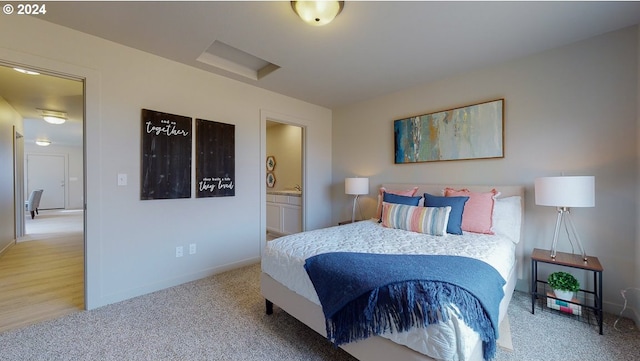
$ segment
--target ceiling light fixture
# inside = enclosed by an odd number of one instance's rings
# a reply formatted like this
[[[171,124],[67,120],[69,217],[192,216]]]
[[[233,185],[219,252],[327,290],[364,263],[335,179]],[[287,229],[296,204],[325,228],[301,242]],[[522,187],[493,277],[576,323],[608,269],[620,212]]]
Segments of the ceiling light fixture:
[[[34,142],[39,146],[49,146],[51,143],[51,141],[46,139],[39,139]]]
[[[331,22],[342,10],[344,6],[344,1],[291,1],[291,6],[293,10],[302,20],[311,25],[316,26],[322,26]]]
[[[31,75],[40,75],[40,73],[34,71],[28,70],[21,68],[13,67],[14,70],[24,74]]]
[[[66,112],[50,110],[42,109],[38,109],[42,116],[45,121],[52,124],[62,124],[66,122],[67,118],[67,114]]]
[[[47,122],[53,124],[62,124],[66,122],[66,119],[64,118],[53,116],[44,116],[43,119]]]

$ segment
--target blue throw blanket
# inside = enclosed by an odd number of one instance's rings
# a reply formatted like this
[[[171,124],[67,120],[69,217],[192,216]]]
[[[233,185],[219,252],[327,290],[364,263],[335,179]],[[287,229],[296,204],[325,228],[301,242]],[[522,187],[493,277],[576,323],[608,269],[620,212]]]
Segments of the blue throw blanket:
[[[342,252],[319,254],[307,259],[304,266],[317,292],[326,320],[327,338],[337,346],[389,331],[392,324],[399,333],[414,327],[422,327],[442,321],[448,321],[449,315],[446,306],[452,303],[459,308],[459,316],[474,330],[479,333],[483,344],[483,355],[485,360],[492,359],[495,355],[498,330],[499,304],[504,294],[502,287],[506,282],[495,269],[484,262],[467,257],[430,255],[394,255]]]

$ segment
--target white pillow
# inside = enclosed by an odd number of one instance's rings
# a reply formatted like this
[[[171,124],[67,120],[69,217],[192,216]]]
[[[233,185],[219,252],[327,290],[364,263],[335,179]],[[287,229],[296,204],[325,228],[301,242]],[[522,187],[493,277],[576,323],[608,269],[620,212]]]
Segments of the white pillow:
[[[506,237],[516,244],[520,241],[520,237],[522,217],[521,198],[520,196],[510,196],[512,197],[499,198],[495,199],[494,208],[492,218],[492,230],[497,235]]]

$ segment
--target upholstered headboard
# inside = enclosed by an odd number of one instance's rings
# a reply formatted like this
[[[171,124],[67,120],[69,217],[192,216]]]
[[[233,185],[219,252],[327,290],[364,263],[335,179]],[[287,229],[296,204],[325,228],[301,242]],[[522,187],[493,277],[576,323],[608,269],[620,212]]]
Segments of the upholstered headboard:
[[[412,189],[414,187],[419,187],[415,196],[427,193],[438,196],[443,195],[443,190],[447,187],[458,189],[467,189],[472,192],[488,192],[494,189],[500,192],[499,198],[504,198],[512,196],[520,196],[521,212],[521,219],[520,240],[516,245],[515,255],[518,269],[518,279],[523,279],[524,275],[524,251],[523,232],[522,227],[524,223],[525,195],[525,188],[524,186],[478,185],[452,184],[429,184],[407,183],[388,183],[380,185],[390,191],[396,190],[396,191]]]

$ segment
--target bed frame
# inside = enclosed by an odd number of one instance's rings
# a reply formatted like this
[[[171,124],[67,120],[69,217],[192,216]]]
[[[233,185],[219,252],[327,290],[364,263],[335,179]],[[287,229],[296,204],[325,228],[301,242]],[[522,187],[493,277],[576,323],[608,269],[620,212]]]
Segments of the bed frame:
[[[325,320],[321,306],[310,301],[286,287],[263,272],[261,278],[261,291],[266,301],[266,314],[272,314],[274,304],[318,333],[326,337]],[[423,354],[379,336],[375,336],[367,339],[339,346],[357,359],[363,361],[382,361],[395,360],[420,361],[435,360]],[[497,186],[420,184],[393,183],[381,185],[388,190],[404,190],[418,186],[418,194],[429,193],[435,195],[440,195],[445,187],[464,188],[477,192],[487,192],[494,188],[501,192],[499,198],[517,195],[521,196],[521,204],[524,212],[524,186]],[[518,278],[522,278],[523,253],[522,230],[521,239],[516,248],[516,262],[504,287],[505,295],[501,301],[499,317],[500,327],[500,338],[497,344],[510,343],[510,340],[503,340],[502,337],[510,337],[510,333],[502,331],[509,327],[506,313]],[[478,342],[475,346],[470,358],[472,360],[483,360],[482,349],[482,343]]]

